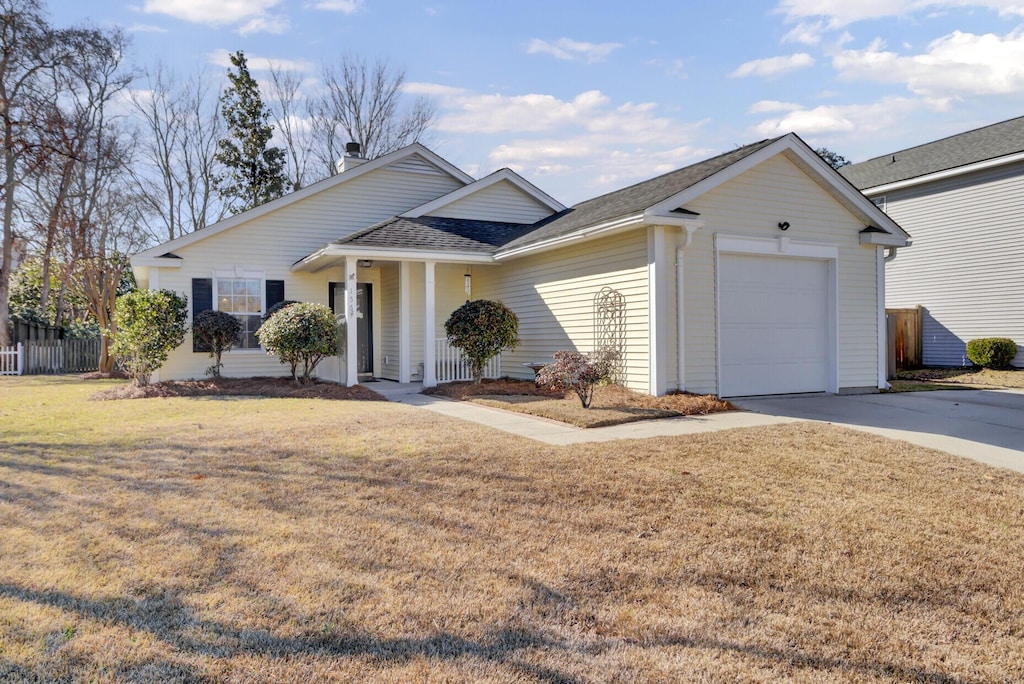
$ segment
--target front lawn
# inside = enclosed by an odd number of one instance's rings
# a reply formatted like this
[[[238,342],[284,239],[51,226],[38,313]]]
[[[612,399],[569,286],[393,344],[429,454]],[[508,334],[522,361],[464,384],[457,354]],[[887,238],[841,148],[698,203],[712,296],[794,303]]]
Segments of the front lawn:
[[[1024,476],[898,442],[815,422],[680,437],[553,447],[404,405],[381,402],[212,397],[96,402],[87,398],[117,381],[84,382],[68,378],[0,378],[0,681],[520,681],[524,682],[663,681],[1007,682],[1024,680]]]

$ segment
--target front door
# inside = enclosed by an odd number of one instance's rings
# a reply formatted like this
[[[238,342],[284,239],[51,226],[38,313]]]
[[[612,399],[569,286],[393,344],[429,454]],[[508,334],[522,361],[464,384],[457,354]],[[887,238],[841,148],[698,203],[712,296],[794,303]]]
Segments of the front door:
[[[357,367],[357,372],[362,375],[373,375],[373,353],[372,284],[359,282],[356,289],[357,347],[356,351]],[[345,283],[330,282],[329,296],[331,308],[340,321],[344,321],[345,291]]]

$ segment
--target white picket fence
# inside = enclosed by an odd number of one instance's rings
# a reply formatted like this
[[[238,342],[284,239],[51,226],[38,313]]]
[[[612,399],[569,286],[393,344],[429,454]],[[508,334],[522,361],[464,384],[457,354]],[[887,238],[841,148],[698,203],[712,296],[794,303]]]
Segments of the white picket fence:
[[[7,375],[22,375],[24,367],[24,348],[23,344],[19,342],[16,346],[10,347],[0,347],[0,376]]]
[[[436,373],[438,383],[457,381],[467,381],[473,379],[470,364],[464,358],[460,349],[450,347],[446,338],[437,338],[435,349]],[[484,368],[483,377],[488,378],[501,378],[501,354],[488,361]]]

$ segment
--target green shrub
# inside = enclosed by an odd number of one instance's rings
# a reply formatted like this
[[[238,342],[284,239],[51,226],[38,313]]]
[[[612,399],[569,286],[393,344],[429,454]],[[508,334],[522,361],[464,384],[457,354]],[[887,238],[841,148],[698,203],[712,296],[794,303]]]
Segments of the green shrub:
[[[973,364],[986,368],[995,369],[1007,368],[1017,353],[1017,345],[1013,340],[1006,338],[980,338],[968,341],[966,349],[967,356]]]
[[[139,385],[148,385],[151,374],[165,362],[170,351],[183,342],[187,328],[187,298],[169,290],[137,290],[117,298],[115,315],[116,333],[114,338],[113,351],[130,377]]]
[[[503,349],[511,349],[518,345],[518,320],[515,314],[500,302],[488,300],[476,300],[467,302],[453,312],[444,325],[449,344],[453,347],[461,349],[464,355],[469,361],[475,383],[480,384],[484,367],[488,360],[500,353]]]
[[[269,308],[262,318],[262,322],[266,322],[269,318],[282,309],[293,304],[300,303],[295,300],[282,300]]]
[[[242,324],[240,320],[227,312],[211,310],[205,310],[198,314],[193,321],[193,336],[209,349],[210,356],[214,359],[214,364],[207,369],[206,373],[214,377],[219,377],[222,366],[221,358],[223,353],[238,343],[242,329]]]
[[[301,382],[308,381],[317,364],[324,358],[337,355],[337,323],[331,310],[326,305],[310,303],[294,303],[279,310],[267,319],[256,332],[256,336],[267,352],[278,356],[282,363],[289,363],[293,380],[300,382],[297,372],[300,363],[303,367]]]

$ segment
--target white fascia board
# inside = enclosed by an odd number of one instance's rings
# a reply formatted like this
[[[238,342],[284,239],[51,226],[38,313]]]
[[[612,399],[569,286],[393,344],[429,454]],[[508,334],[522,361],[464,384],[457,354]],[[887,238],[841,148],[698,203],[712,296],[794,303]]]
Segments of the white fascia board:
[[[607,222],[578,230],[568,234],[505,251],[499,251],[494,256],[495,261],[500,261],[528,254],[551,250],[576,241],[599,235],[604,235],[640,226],[646,225],[643,213],[620,218]]]
[[[130,263],[133,268],[145,267],[166,268],[181,268],[184,260],[180,258],[173,258],[158,256],[146,256],[145,253],[140,253],[130,257]]]
[[[866,233],[861,232],[859,236],[859,241],[861,245],[878,245],[896,247],[905,247],[910,245],[910,241],[894,235],[883,233],[872,232]]]
[[[428,215],[437,210],[500,182],[509,182],[538,202],[548,207],[554,214],[567,208],[528,181],[509,169],[504,168],[470,184],[462,187],[400,215],[409,218],[417,218]]]
[[[359,259],[418,262],[431,261],[442,263],[463,263],[490,264],[494,263],[494,258],[487,254],[401,249],[390,249],[375,247],[333,245],[327,245],[292,265],[290,269],[294,273],[300,271],[315,272],[323,267],[320,262],[343,257],[352,257]]]
[[[1024,151],[1012,154],[966,165],[935,172],[917,177],[893,182],[863,189],[862,193],[870,197],[902,189],[987,169],[1024,161]]]
[[[369,161],[354,168],[323,180],[249,210],[220,221],[212,225],[140,252],[136,256],[150,257],[179,249],[280,209],[349,181],[417,154],[425,158],[440,169],[465,184],[473,183],[474,179],[427,148],[420,143],[414,143],[408,146]]]
[[[683,228],[690,232],[705,228],[705,224],[704,220],[693,216],[688,216],[675,213],[664,213],[656,212],[651,208],[644,212],[644,223],[648,225],[654,225],[669,226]]]

